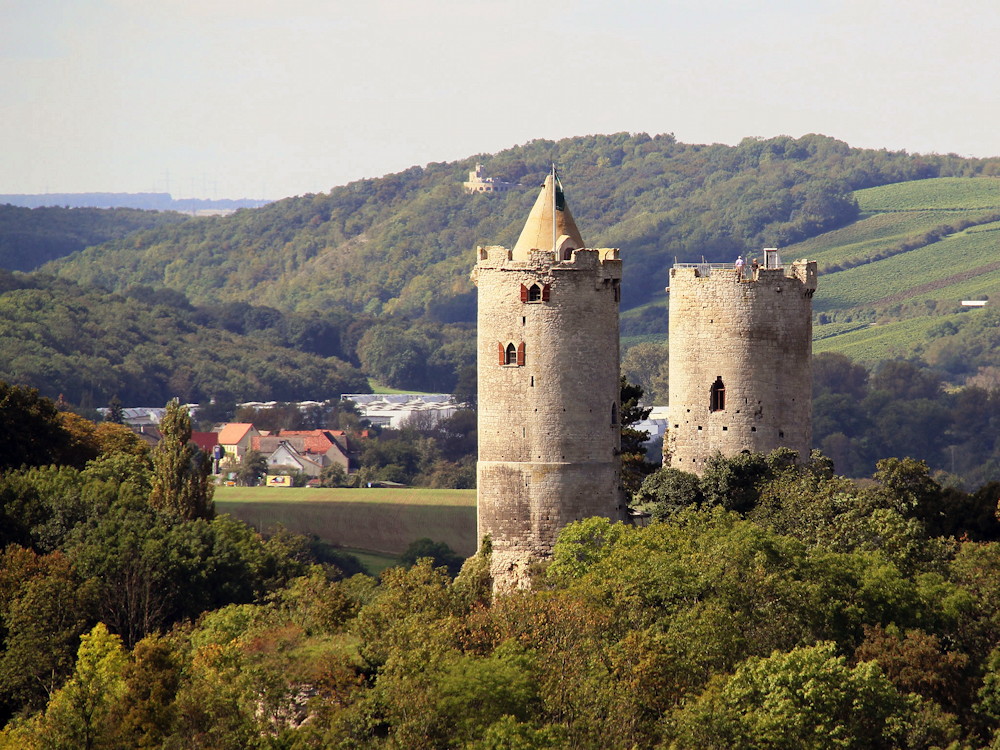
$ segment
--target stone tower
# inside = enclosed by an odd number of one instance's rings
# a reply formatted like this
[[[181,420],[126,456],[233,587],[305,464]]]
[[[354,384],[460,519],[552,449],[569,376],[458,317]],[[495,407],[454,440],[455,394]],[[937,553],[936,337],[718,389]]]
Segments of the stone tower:
[[[812,297],[817,285],[816,261],[800,260],[785,268],[776,250],[766,249],[760,269],[736,269],[733,264],[677,264],[670,270],[669,333],[669,418],[665,457],[670,466],[701,475],[707,459],[719,451],[727,457],[746,451],[767,453],[780,446],[796,450],[803,461],[809,456],[811,444],[811,375]]]
[[[624,503],[620,487],[619,320],[621,265],[617,249],[587,249],[565,202],[559,180],[549,175],[513,250],[498,246],[480,247],[472,279],[478,288],[478,536],[491,535],[494,587],[500,589],[526,585],[527,566],[550,555],[558,531],[567,523],[595,515],[616,519],[624,518]]]

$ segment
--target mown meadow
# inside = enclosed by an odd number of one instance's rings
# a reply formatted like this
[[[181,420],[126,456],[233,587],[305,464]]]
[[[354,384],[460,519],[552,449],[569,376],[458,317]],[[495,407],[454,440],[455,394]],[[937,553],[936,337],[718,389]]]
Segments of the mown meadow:
[[[476,551],[476,490],[449,490],[418,488],[385,489],[381,488],[315,488],[219,487],[215,497],[217,512],[229,514],[263,532],[271,532],[280,525],[291,532],[319,537],[323,541],[342,547],[376,553],[383,556],[399,556],[415,539],[426,538],[446,543],[460,555],[469,556]]]

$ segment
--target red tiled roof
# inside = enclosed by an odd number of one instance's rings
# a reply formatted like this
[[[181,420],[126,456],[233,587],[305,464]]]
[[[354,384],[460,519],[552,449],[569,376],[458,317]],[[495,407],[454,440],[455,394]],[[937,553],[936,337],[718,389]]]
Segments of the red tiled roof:
[[[201,451],[211,453],[215,445],[219,444],[218,433],[210,432],[201,432],[193,431],[191,437],[191,442],[195,443]]]
[[[227,423],[218,434],[218,443],[225,445],[234,445],[240,442],[250,430],[254,429],[253,423]]]
[[[325,434],[325,430],[281,430],[278,434],[279,437],[299,437],[304,438],[303,445],[303,451],[307,453],[321,454],[325,454],[335,445],[335,441]]]

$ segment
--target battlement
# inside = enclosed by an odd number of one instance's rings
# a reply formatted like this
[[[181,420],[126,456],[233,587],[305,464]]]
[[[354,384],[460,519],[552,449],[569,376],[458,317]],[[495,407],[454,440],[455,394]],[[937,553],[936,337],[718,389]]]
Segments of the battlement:
[[[479,263],[491,261],[495,263],[505,261],[510,261],[512,256],[512,251],[506,247],[500,246],[478,246],[477,251],[478,259]]]
[[[528,252],[527,258],[513,260],[513,251],[502,246],[478,246],[476,270],[493,269],[547,273],[563,271],[593,271],[600,270],[603,277],[620,278],[622,262],[617,248],[564,248],[561,252],[564,259],[560,260],[554,251],[533,249]]]
[[[670,272],[671,285],[678,283],[689,283],[697,279],[708,281],[762,285],[782,285],[789,280],[796,280],[802,284],[802,291],[810,297],[817,287],[817,262],[804,259],[795,261],[789,266],[746,268],[738,269],[734,263],[675,263]],[[672,287],[667,287],[668,293]]]

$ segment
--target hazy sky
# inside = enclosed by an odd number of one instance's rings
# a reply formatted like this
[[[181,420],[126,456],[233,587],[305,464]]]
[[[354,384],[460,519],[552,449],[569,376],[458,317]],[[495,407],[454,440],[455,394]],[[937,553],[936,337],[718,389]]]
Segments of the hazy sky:
[[[0,193],[169,190],[176,197],[277,197],[323,191],[358,178],[376,177],[412,166],[493,152],[530,140],[622,131],[674,134],[685,143],[738,142],[742,137],[824,133],[858,146],[982,156],[1000,155],[1000,4],[995,0],[585,0],[0,0]]]

